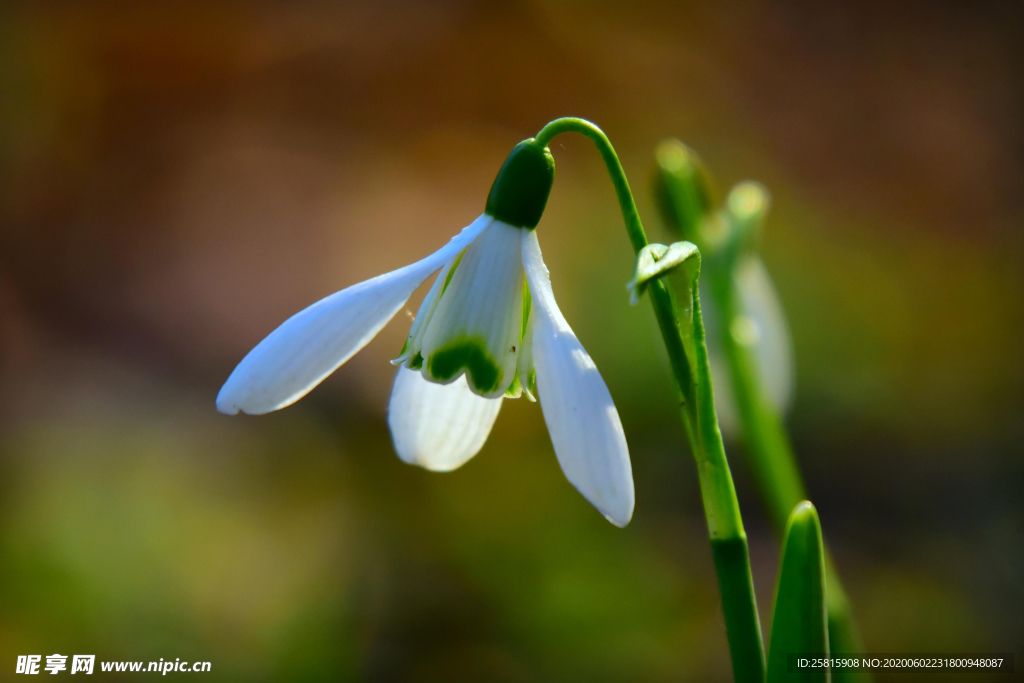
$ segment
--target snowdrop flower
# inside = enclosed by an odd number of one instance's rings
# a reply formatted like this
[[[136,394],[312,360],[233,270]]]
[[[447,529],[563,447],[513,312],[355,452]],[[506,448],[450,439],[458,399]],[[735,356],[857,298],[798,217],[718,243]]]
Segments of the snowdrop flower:
[[[413,292],[434,272],[440,271],[419,310],[396,364],[400,365],[391,394],[388,421],[396,451],[402,460],[431,470],[448,471],[463,465],[483,447],[505,397],[539,400],[558,460],[569,481],[613,524],[625,527],[633,514],[634,492],[629,455],[620,419],[604,381],[557,306],[535,230],[545,206],[554,178],[554,161],[548,149],[530,139],[516,146],[499,171],[489,194],[485,212],[438,251],[413,264],[344,289],[295,314],[249,352],[229,377],[216,399],[220,412],[261,414],[283,408],[300,399],[367,344],[404,305]]]

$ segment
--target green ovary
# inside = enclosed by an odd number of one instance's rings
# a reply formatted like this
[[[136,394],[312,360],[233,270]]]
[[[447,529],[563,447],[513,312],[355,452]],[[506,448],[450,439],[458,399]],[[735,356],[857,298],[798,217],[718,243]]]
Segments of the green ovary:
[[[483,340],[475,338],[453,340],[432,353],[427,362],[429,375],[434,379],[443,382],[448,381],[455,377],[464,369],[470,385],[477,393],[484,394],[496,391],[500,386],[503,372],[488,354]]]

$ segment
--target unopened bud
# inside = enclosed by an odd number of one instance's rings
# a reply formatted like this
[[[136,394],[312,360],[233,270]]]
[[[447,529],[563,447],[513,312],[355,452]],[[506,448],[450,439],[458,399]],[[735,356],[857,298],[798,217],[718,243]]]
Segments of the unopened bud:
[[[656,201],[669,228],[683,238],[701,244],[699,231],[702,220],[712,208],[712,186],[709,174],[699,156],[691,149],[675,139],[662,142],[656,150],[656,175],[654,184]]]
[[[554,180],[555,164],[550,151],[531,138],[517,144],[504,162],[493,183],[487,200],[485,212],[496,219],[513,226],[528,229],[536,228],[544,209]]]

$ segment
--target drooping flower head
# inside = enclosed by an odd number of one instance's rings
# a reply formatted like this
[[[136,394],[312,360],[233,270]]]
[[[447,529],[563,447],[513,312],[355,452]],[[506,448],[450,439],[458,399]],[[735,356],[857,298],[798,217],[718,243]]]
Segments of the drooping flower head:
[[[492,185],[484,213],[439,250],[416,263],[341,290],[291,317],[254,348],[235,369],[216,398],[220,412],[262,414],[293,404],[366,345],[403,306],[411,295],[434,271],[439,273],[422,304],[395,364],[399,365],[390,400],[388,423],[400,459],[438,472],[459,468],[483,447],[505,397],[539,400],[558,460],[569,481],[612,523],[624,527],[633,515],[634,492],[627,446],[619,417],[603,379],[557,307],[536,233],[554,179],[555,163],[548,149],[530,138],[518,144],[509,155]]]

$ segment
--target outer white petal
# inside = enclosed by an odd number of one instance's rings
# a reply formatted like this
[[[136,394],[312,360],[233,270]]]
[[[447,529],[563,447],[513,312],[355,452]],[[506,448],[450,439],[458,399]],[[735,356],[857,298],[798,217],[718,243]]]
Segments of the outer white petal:
[[[308,392],[370,341],[405,303],[413,291],[432,273],[454,257],[474,240],[494,220],[483,214],[438,251],[416,263],[352,286],[325,298],[292,316],[249,352],[228,378],[217,397],[217,409],[228,414],[236,414],[239,410],[252,414],[263,414],[292,404]]]
[[[523,234],[523,261],[533,299],[532,315],[534,327],[533,350],[539,400],[559,462],[570,483],[612,523],[621,527],[630,521],[634,506],[634,489],[627,445],[619,417],[608,390],[594,363],[577,339],[558,308],[551,289],[549,274],[543,262],[535,230]]]
[[[451,471],[461,466],[482,448],[494,424],[502,403],[502,398],[491,399],[480,397],[471,391],[464,376],[454,382],[444,385],[431,382],[423,378],[420,372],[400,366],[391,395],[388,416],[388,422],[396,452],[403,461],[435,471]]]

